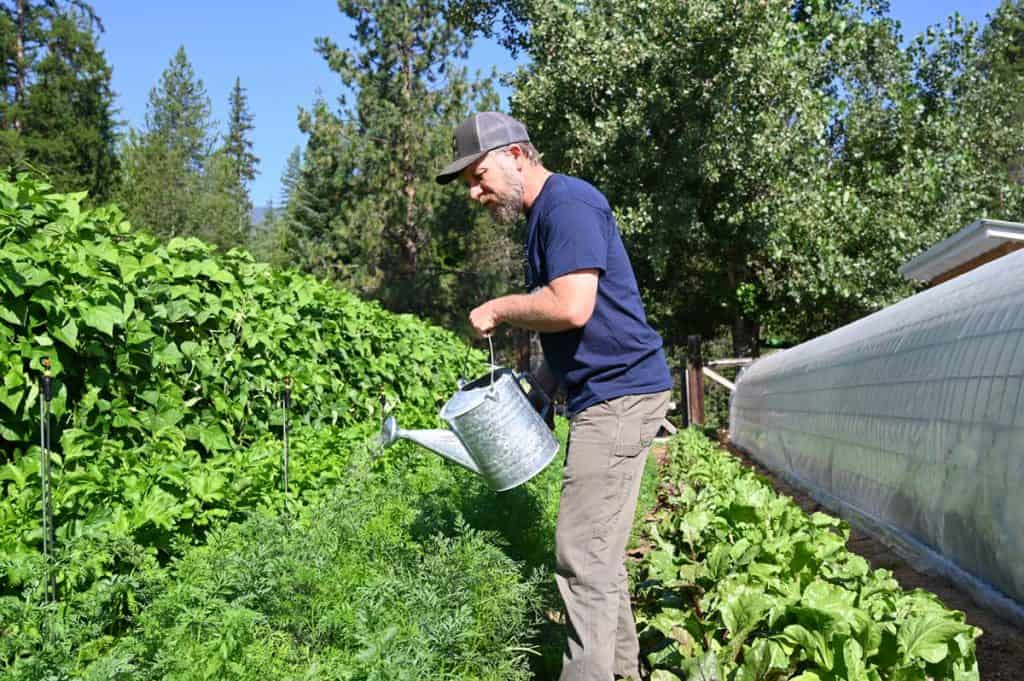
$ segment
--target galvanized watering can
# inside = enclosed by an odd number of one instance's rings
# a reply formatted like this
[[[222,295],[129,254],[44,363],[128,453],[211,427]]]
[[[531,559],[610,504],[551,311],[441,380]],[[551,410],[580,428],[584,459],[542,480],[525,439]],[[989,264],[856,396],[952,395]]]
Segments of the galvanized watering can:
[[[484,478],[489,487],[496,491],[504,491],[522,484],[543,470],[556,454],[559,446],[542,414],[551,409],[550,401],[527,373],[517,375],[511,369],[496,369],[475,381],[459,385],[460,389],[442,408],[440,414],[452,429],[405,430],[398,427],[394,417],[388,417],[383,426],[381,442],[386,447],[403,438],[425,447]]]

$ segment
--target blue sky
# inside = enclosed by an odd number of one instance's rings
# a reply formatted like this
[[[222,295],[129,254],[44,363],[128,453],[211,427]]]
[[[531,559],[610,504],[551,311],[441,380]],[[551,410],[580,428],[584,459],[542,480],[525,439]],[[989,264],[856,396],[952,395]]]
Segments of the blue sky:
[[[252,198],[257,207],[278,199],[280,177],[290,150],[305,143],[296,123],[299,106],[309,107],[319,89],[331,103],[342,91],[340,80],[314,51],[314,38],[326,34],[342,45],[349,43],[350,25],[331,0],[300,0],[293,6],[279,2],[223,0],[160,2],[133,0],[93,0],[92,5],[106,28],[99,42],[113,68],[113,82],[120,118],[129,126],[143,126],[148,95],[179,46],[183,45],[198,76],[202,78],[212,102],[214,116],[222,125],[227,118],[229,93],[237,76],[246,89],[255,127],[252,136],[255,154],[260,158],[259,174],[252,187]],[[891,15],[900,21],[906,39],[956,12],[980,22],[999,5],[998,0],[891,0]],[[473,50],[472,65],[488,73],[492,66],[503,72],[516,67],[504,50],[493,44],[480,44]]]

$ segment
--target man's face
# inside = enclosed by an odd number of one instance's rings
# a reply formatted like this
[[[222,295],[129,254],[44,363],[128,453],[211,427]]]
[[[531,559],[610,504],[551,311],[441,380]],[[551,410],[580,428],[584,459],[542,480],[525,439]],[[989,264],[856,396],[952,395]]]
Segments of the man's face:
[[[469,189],[471,199],[479,202],[487,207],[495,221],[501,224],[511,224],[523,213],[523,204],[524,184],[523,179],[516,166],[514,157],[508,151],[493,151],[463,171],[462,177]]]

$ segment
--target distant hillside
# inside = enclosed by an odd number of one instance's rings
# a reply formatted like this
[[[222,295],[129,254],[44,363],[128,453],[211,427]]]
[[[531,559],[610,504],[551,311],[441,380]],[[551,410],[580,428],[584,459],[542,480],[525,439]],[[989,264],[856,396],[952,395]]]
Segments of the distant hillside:
[[[260,225],[263,223],[266,216],[273,208],[273,206],[269,204],[262,206],[254,207],[251,214],[251,220],[253,225]]]

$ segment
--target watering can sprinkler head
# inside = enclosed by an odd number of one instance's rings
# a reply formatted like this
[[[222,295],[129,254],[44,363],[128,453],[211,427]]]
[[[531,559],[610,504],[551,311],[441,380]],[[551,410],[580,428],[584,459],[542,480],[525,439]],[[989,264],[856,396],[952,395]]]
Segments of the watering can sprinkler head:
[[[391,446],[399,437],[397,422],[393,416],[388,416],[382,425],[380,440],[381,445],[386,448]]]

